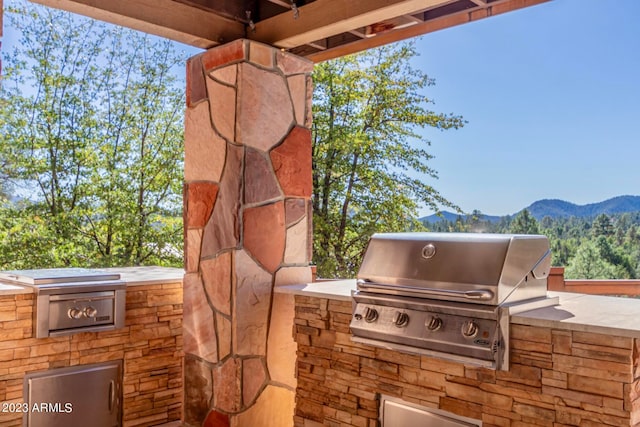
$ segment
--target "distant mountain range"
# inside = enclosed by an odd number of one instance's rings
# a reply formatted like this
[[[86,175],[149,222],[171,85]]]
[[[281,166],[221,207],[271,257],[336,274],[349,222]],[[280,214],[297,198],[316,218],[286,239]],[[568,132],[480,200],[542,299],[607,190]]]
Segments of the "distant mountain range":
[[[466,219],[472,215],[462,215],[448,211],[442,211],[440,216],[433,214],[419,219],[420,221],[428,223],[434,223],[445,220],[452,222],[455,222],[459,216],[461,216]],[[485,221],[494,222],[499,221],[502,217],[498,216],[488,215],[482,214],[480,219]]]
[[[573,203],[556,199],[545,199],[537,201],[525,208],[539,221],[546,216],[553,218],[566,217],[589,217],[596,216],[600,214],[618,214],[628,212],[636,212],[640,211],[640,196],[634,196],[626,195],[612,198],[601,202],[582,205],[577,205]],[[442,217],[435,214],[419,219],[424,222],[431,223],[438,222],[443,220],[454,221],[458,218],[459,214],[446,211],[442,211]],[[500,220],[501,216],[485,215],[483,214],[481,219],[493,222]]]

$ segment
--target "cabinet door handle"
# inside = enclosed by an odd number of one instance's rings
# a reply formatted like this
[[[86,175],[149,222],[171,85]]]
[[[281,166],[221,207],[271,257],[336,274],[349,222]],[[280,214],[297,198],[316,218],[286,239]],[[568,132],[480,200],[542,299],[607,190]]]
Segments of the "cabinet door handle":
[[[109,395],[108,408],[110,412],[112,412],[114,403],[115,401],[115,389],[116,389],[114,380],[111,380],[109,384]]]

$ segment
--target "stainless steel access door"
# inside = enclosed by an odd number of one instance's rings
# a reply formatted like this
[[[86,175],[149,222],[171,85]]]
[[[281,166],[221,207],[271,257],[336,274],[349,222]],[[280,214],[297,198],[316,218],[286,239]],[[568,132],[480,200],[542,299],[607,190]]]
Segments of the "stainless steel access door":
[[[29,411],[25,414],[25,426],[30,427],[120,427],[122,415],[121,407],[122,397],[122,360],[103,363],[68,367],[26,374],[24,382],[24,401]]]
[[[459,416],[430,408],[422,407],[403,401],[399,399],[386,396],[381,396],[381,409],[382,427],[479,427],[482,425],[481,421]]]

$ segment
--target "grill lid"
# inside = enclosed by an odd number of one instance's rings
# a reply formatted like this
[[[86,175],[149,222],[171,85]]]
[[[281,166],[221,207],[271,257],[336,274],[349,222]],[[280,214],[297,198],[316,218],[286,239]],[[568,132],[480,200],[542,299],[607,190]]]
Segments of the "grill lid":
[[[358,275],[360,289],[375,292],[411,295],[422,294],[438,299],[469,301],[495,305],[527,299],[546,296],[546,280],[550,267],[550,253],[548,239],[540,235],[454,233],[385,233],[373,235],[366,250]]]

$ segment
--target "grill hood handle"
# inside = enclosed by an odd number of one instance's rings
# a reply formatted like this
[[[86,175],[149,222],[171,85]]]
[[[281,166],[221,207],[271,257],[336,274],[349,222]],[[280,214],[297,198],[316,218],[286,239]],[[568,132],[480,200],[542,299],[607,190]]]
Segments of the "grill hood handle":
[[[551,250],[547,250],[542,256],[539,260],[534,266],[531,271],[533,275],[536,279],[543,279],[548,277],[549,272],[550,268],[551,254]]]
[[[418,295],[421,296],[432,296],[451,297],[462,298],[472,300],[482,300],[480,301],[490,300],[494,297],[494,293],[490,290],[486,289],[482,289],[465,291],[430,288],[419,288],[408,286],[395,285],[391,288],[395,290]],[[358,288],[362,290],[373,289],[389,290],[390,286],[362,280],[358,280]]]

